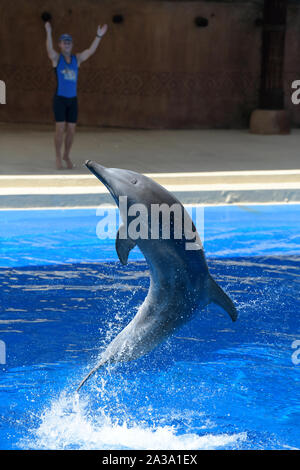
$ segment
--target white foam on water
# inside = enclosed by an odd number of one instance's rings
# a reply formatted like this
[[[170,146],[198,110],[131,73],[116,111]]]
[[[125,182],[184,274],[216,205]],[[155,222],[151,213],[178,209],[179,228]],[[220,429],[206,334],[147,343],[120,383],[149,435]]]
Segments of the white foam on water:
[[[68,396],[64,393],[55,401],[42,413],[41,422],[37,429],[31,430],[31,436],[19,443],[20,447],[34,449],[124,449],[136,449],[147,450],[152,449],[191,450],[224,448],[225,446],[238,447],[241,441],[245,441],[247,437],[246,433],[240,433],[231,435],[225,434],[214,435],[210,434],[200,436],[194,433],[177,434],[175,427],[166,425],[149,427],[142,423],[125,422],[121,423],[107,415],[101,408],[94,413],[93,417],[88,416],[86,409],[87,403],[81,398]]]

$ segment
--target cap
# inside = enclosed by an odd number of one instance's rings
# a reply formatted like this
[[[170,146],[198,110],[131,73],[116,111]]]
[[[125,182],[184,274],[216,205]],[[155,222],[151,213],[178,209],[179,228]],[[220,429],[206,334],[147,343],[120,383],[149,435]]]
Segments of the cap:
[[[72,36],[68,34],[62,34],[59,39],[59,41],[68,41],[72,42]]]

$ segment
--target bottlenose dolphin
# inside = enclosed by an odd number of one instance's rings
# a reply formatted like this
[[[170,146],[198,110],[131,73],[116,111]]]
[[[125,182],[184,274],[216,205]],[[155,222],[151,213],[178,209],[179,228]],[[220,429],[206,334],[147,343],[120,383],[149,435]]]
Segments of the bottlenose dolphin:
[[[137,245],[143,254],[149,266],[150,278],[150,287],[146,297],[135,316],[127,326],[114,338],[101,355],[99,362],[82,381],[77,390],[78,391],[90,376],[106,364],[133,360],[149,352],[190,319],[196,312],[210,303],[215,303],[222,307],[230,316],[233,322],[237,319],[237,311],[232,301],[213,279],[209,272],[200,238],[189,216],[183,206],[173,195],[160,185],[144,175],[129,170],[109,168],[88,160],[85,165],[108,189],[119,208],[122,220],[127,220],[127,227],[134,218],[130,213],[130,208],[137,204],[151,211],[151,206],[180,207],[182,212],[182,217],[191,222],[195,246],[187,250],[187,242],[190,242],[191,236],[187,237],[183,227],[180,232],[181,238],[175,235],[175,218],[170,217],[170,237],[166,240],[162,235],[162,225],[155,237],[151,237],[152,227],[148,219],[139,222],[146,228],[146,237],[132,240],[124,228],[124,224],[121,225],[116,237],[116,251],[122,264],[127,264],[128,255],[133,247]],[[127,203],[126,210],[120,204],[121,197],[126,198]]]

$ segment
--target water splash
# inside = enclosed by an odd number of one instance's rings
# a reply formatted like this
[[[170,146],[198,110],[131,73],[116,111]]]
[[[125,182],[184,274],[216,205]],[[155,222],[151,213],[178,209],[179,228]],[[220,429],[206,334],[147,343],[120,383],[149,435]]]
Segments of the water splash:
[[[94,411],[92,416],[88,410],[88,402],[78,395],[69,395],[63,392],[58,399],[53,401],[49,407],[42,413],[40,425],[36,429],[31,430],[31,436],[20,443],[20,448],[41,449],[142,449],[169,449],[173,450],[200,449],[211,449],[229,447],[239,447],[239,443],[247,439],[246,433],[240,433],[231,435],[225,434],[214,435],[210,434],[200,436],[194,433],[177,434],[175,427],[166,425],[161,426],[148,426],[144,423],[136,423],[130,420],[122,421],[117,418],[112,418],[102,407]]]

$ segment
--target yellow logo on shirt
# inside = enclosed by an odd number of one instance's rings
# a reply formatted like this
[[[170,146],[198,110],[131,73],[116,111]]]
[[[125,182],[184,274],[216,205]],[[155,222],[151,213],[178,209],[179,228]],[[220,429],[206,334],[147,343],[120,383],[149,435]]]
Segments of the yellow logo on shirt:
[[[64,79],[66,80],[75,82],[76,80],[76,72],[74,70],[67,68],[66,68],[62,70],[62,74],[64,75]]]

